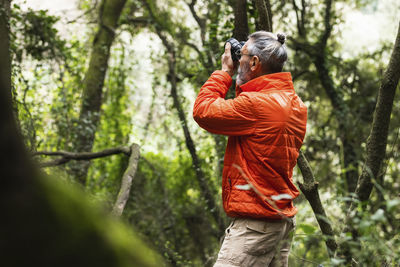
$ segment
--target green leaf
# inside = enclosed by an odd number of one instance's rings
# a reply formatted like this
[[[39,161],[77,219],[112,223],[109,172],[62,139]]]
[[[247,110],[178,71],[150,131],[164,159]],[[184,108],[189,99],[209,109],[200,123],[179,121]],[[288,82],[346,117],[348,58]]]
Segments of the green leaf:
[[[300,229],[306,234],[312,234],[316,231],[316,227],[312,225],[308,224],[301,224],[297,227]]]

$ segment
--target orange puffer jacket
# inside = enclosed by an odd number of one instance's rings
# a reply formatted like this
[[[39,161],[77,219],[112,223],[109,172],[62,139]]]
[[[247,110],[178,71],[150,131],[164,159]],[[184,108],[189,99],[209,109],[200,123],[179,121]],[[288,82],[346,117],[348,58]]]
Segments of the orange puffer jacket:
[[[298,155],[306,132],[307,108],[294,91],[291,74],[286,72],[275,73],[258,77],[237,88],[236,98],[227,100],[223,99],[232,83],[231,77],[225,71],[215,71],[201,89],[194,105],[193,117],[200,126],[210,132],[229,136],[224,161],[222,188],[223,206],[228,216],[235,217],[270,218],[293,217],[298,210],[293,206],[292,200],[298,196],[299,192],[293,183],[292,176]]]

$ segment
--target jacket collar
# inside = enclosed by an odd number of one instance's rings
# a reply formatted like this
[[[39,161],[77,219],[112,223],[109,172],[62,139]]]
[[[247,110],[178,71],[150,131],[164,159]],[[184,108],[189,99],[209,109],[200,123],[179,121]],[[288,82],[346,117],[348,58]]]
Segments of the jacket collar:
[[[245,92],[257,92],[262,90],[285,89],[289,89],[294,90],[292,79],[290,72],[279,72],[277,73],[269,74],[257,77],[240,86],[240,91]]]

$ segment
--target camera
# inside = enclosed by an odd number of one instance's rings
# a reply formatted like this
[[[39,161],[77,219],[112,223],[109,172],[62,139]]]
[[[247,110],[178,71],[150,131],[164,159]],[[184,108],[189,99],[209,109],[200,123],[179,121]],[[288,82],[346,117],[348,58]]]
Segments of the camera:
[[[243,41],[239,42],[238,40],[234,38],[231,38],[227,40],[225,44],[226,46],[226,43],[230,43],[231,45],[231,56],[233,61],[239,61],[240,57],[240,51],[243,46],[244,46],[245,42]]]

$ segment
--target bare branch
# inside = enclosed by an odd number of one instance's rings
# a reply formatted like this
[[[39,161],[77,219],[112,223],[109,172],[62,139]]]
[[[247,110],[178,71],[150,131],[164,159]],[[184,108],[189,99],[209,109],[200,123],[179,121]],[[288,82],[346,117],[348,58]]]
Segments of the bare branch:
[[[201,38],[203,45],[205,41],[206,31],[206,20],[198,15],[194,7],[197,1],[198,0],[191,0],[191,2],[187,4],[190,10],[200,29]]]
[[[79,15],[75,18],[71,20],[69,20],[65,23],[68,24],[74,23],[76,22],[80,19],[86,16],[90,13],[96,10],[97,9],[98,1],[96,0],[95,2],[90,9],[86,10],[86,11]]]
[[[121,24],[128,24],[137,25],[141,25],[145,26],[150,24],[151,22],[150,18],[146,17],[126,17],[128,18],[124,18],[120,23]]]
[[[112,211],[112,214],[116,216],[121,216],[128,200],[133,179],[136,173],[139,159],[140,155],[140,148],[138,144],[133,144],[130,149],[131,152],[127,169],[125,171],[122,178],[120,190]]]
[[[323,206],[319,196],[318,187],[318,182],[315,181],[314,175],[310,166],[304,154],[300,150],[299,155],[297,162],[299,168],[300,168],[303,178],[303,183],[297,182],[302,192],[305,196],[310,204],[312,208],[322,233],[327,237],[326,244],[328,251],[329,255],[332,257],[337,248],[337,244],[334,237],[334,233],[330,222],[327,218],[326,213]]]
[[[332,28],[331,21],[332,4],[332,0],[326,0],[325,2],[326,6],[325,10],[324,23],[325,28],[322,36],[320,40],[320,44],[321,48],[325,48],[328,39],[331,33]]]
[[[65,163],[71,160],[89,160],[108,156],[116,154],[120,154],[122,153],[129,156],[131,152],[129,147],[118,147],[114,148],[106,149],[99,152],[78,152],[56,151],[38,151],[31,154],[34,156],[38,156],[42,155],[49,156],[60,156],[60,158],[58,159],[46,162],[40,163],[40,167],[48,167],[60,165]]]

